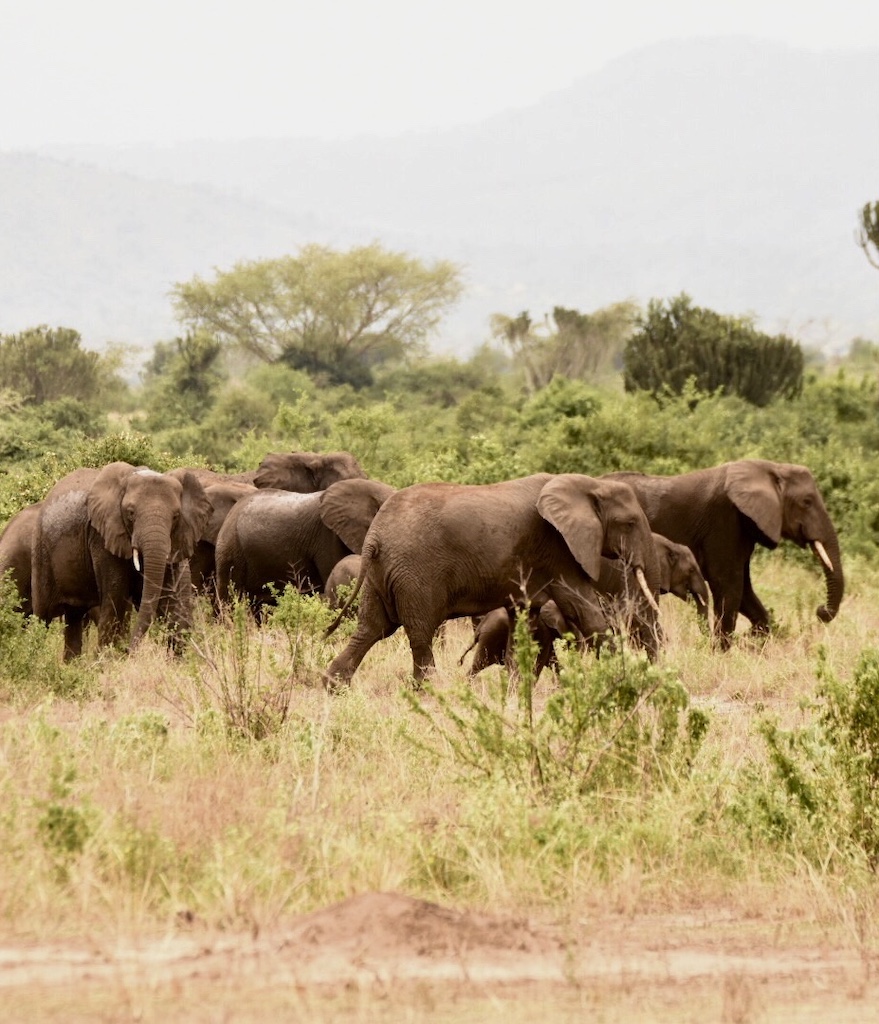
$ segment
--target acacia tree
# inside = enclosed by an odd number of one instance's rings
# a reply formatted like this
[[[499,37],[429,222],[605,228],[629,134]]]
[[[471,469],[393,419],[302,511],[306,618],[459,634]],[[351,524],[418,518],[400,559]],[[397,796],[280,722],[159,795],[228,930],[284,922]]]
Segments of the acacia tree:
[[[428,265],[406,253],[390,252],[376,243],[342,252],[317,244],[304,245],[295,256],[237,263],[230,271],[218,272],[212,282],[197,277],[172,289],[176,317],[191,330],[203,329],[267,362],[283,362],[329,380],[363,386],[371,381],[371,367],[418,350],[463,289],[458,266],[443,260]]]
[[[859,220],[859,227],[856,237],[858,244],[863,250],[868,260],[873,267],[879,269],[879,201],[871,203],[866,203],[860,211]]]

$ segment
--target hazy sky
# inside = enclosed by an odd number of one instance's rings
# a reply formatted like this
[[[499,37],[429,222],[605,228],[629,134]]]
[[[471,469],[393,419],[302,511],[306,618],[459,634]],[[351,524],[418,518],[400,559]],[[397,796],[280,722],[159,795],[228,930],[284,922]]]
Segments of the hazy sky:
[[[532,103],[631,50],[666,39],[719,34],[745,34],[811,49],[879,47],[879,16],[866,0],[468,0],[201,0],[0,0],[0,149],[8,150],[61,142],[118,142],[317,135],[327,138],[421,129],[475,120],[505,108]]]

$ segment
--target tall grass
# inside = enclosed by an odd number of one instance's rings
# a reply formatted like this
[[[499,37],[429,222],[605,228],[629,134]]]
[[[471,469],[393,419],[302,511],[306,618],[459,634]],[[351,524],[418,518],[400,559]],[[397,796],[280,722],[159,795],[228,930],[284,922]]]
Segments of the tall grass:
[[[469,681],[456,661],[470,639],[465,622],[451,623],[437,651],[438,670],[426,691],[413,700],[409,677],[411,659],[402,631],[372,650],[347,691],[329,696],[319,681],[333,650],[321,640],[322,606],[289,594],[260,628],[240,607],[222,622],[203,616],[182,658],[149,637],[133,656],[88,648],[68,689],[59,682],[60,638],[51,630],[37,652],[29,628],[3,628],[0,728],[0,930],[10,936],[138,934],[192,925],[259,932],[297,914],[365,890],[398,890],[440,902],[573,920],[597,910],[639,913],[709,907],[761,918],[772,915],[821,927],[872,932],[877,902],[873,846],[862,840],[873,819],[872,789],[859,788],[866,748],[848,728],[876,657],[862,654],[876,636],[878,585],[866,572],[855,575],[839,619],[826,627],[812,617],[821,581],[798,566],[765,560],[756,581],[781,623],[778,634],[765,641],[743,636],[727,654],[714,653],[690,609],[668,598],[662,606],[667,643],[656,667],[636,660],[626,669],[638,684],[623,701],[619,664],[562,656],[560,676],[545,673],[522,694],[498,666]],[[821,771],[819,813],[796,796],[779,764],[786,737],[794,736],[791,772],[808,781]]]

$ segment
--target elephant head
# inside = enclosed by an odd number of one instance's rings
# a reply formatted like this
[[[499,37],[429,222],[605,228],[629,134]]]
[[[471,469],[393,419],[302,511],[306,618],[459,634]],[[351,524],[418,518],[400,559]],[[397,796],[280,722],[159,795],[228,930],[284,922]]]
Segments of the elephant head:
[[[738,510],[752,522],[759,532],[761,542],[772,549],[784,538],[802,547],[810,547],[821,562],[824,570],[827,596],[826,604],[817,608],[817,616],[824,623],[830,622],[837,614],[844,592],[844,579],[839,545],[835,530],[813,476],[806,466],[762,460],[744,460],[727,464],[725,478],[726,493]]]
[[[260,464],[253,481],[257,487],[279,489],[302,493],[311,493],[324,490],[340,480],[363,479],[366,475],[356,458],[348,452],[319,453],[309,452],[290,452],[286,453],[268,453]]]
[[[101,470],[89,489],[87,503],[89,522],[100,538],[106,550],[116,557],[133,561],[135,568],[143,571],[144,585],[132,646],[143,636],[155,616],[163,590],[167,567],[184,562],[191,556],[211,513],[211,505],[202,486],[193,474],[186,470],[175,470],[164,474],[123,462],[113,462]]]
[[[671,541],[662,535],[654,532],[653,537],[659,563],[660,577],[660,590],[662,594],[671,593],[685,602],[691,595],[695,602],[698,614],[707,618],[709,590],[694,555],[689,547]]]
[[[629,571],[633,573],[640,589],[651,608],[657,613],[658,569],[656,552],[648,522],[631,488],[620,481],[594,478],[578,474],[560,474],[550,479],[542,489],[537,501],[537,511],[561,533],[574,557],[591,579],[597,582],[600,578],[602,557],[622,560]]]

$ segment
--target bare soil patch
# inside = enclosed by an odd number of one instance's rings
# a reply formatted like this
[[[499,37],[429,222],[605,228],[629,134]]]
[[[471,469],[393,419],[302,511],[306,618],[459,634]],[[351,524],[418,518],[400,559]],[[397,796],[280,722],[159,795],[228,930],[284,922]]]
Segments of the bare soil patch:
[[[266,1019],[456,1021],[582,1020],[584,1012],[601,1021],[875,1021],[879,996],[874,980],[879,957],[866,950],[779,936],[790,930],[742,920],[712,920],[709,915],[592,918],[567,927],[453,909],[395,893],[367,893],[300,917],[275,934],[258,936],[201,935],[196,921],[189,933],[106,949],[70,944],[0,947],[0,1003],[8,1008],[3,1020],[118,1020],[253,1021]]]

